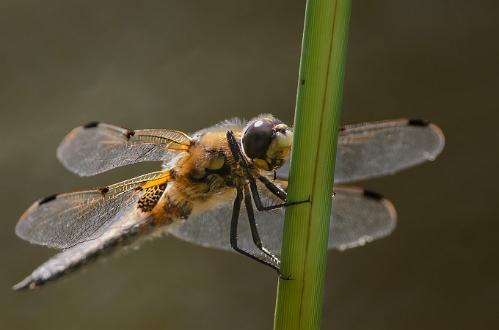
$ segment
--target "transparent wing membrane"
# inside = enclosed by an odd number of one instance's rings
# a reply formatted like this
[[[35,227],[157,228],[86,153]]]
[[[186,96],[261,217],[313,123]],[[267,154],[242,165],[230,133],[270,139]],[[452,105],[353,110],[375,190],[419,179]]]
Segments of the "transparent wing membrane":
[[[119,247],[132,244],[140,237],[165,231],[182,240],[206,247],[232,251],[230,229],[236,190],[235,186],[247,189],[238,185],[239,179],[250,181],[250,177],[238,178],[238,171],[226,171],[226,166],[233,163],[230,154],[224,155],[221,169],[206,169],[206,176],[197,181],[202,184],[191,186],[193,177],[183,173],[191,170],[187,161],[176,164],[170,161],[171,169],[147,174],[101,188],[53,195],[35,202],[21,217],[16,227],[16,235],[29,242],[63,250],[44,263],[13,289],[32,288],[59,277]],[[57,157],[67,169],[81,176],[91,176],[119,167],[145,161],[169,161],[180,152],[191,152],[193,171],[202,166],[196,162],[196,157],[211,160],[204,152],[223,152],[227,145],[223,134],[232,129],[237,138],[241,138],[244,124],[237,119],[195,133],[192,138],[180,131],[161,129],[131,130],[103,123],[92,123],[73,129],[63,140],[57,150]],[[340,130],[335,171],[335,184],[391,174],[437,157],[444,147],[445,139],[439,127],[426,121],[401,119],[345,126]],[[335,185],[328,243],[328,248],[342,250],[359,246],[388,235],[395,229],[397,214],[390,201],[375,193],[354,187]],[[280,255],[285,209],[281,208],[259,212],[255,206],[254,213],[262,245],[275,255]],[[277,264],[273,256],[258,249],[253,242],[245,202],[250,204],[246,198],[241,205],[238,224],[238,247],[262,259],[272,259]],[[257,188],[263,206],[275,206],[283,201],[271,193],[271,188],[284,199],[283,192],[267,183],[268,188],[258,181]],[[289,173],[289,160],[277,172],[280,181],[269,175],[268,179],[285,190]],[[204,134],[212,131],[216,133],[209,143],[202,139]],[[195,143],[201,146],[199,154],[189,149]],[[210,180],[211,173],[219,175],[221,179]],[[256,187],[251,186],[253,195]]]
[[[146,161],[163,161],[172,158],[172,152],[188,150],[191,144],[191,139],[184,132],[162,129],[130,130],[103,123],[91,123],[84,126],[77,127],[66,136],[59,146],[57,152],[57,157],[67,169],[81,176],[90,176],[110,170],[114,168]]]
[[[363,189],[337,186],[335,190],[336,194],[333,200],[333,209],[331,217],[329,248],[342,249],[363,245],[367,242],[387,236],[394,229],[396,222],[396,211],[389,201],[376,194],[364,191]],[[169,228],[169,232],[178,238],[201,246],[233,251],[230,245],[230,225],[233,203],[236,193],[232,193],[226,199],[215,207],[193,216],[181,223],[174,223]],[[264,246],[279,256],[281,247],[283,224],[284,226],[284,209],[279,209],[261,212],[255,210],[256,219],[260,235]],[[248,221],[246,210],[243,205],[240,213],[238,239],[239,245],[252,253],[263,256],[261,252],[254,246]],[[262,195],[269,205],[275,203],[275,199],[266,192],[260,189]]]
[[[68,248],[52,257],[34,270],[32,273],[19,283],[13,286],[13,290],[20,290],[28,288],[32,288],[42,285],[47,282],[58,278],[77,269],[81,266],[90,262],[98,257],[109,253],[114,250],[117,246],[129,244],[141,231],[142,226],[155,220],[147,214],[142,212],[132,203],[128,203],[120,208],[114,216],[114,223],[119,218],[119,225],[108,226],[106,230],[99,236],[93,239],[89,239]]]
[[[21,217],[16,227],[16,235],[32,243],[63,249],[88,240],[98,237],[108,230],[110,226],[121,221],[123,214],[122,210],[137,208],[137,203],[142,194],[141,190],[135,189],[144,183],[161,179],[168,180],[168,172],[159,171],[147,174],[99,189],[53,195],[35,202]]]
[[[445,142],[444,136],[438,126],[424,121],[402,119],[344,126],[341,130],[338,143],[335,173],[335,183],[342,183],[349,182],[396,173],[401,170],[408,168],[426,161],[435,159],[442,150]],[[287,178],[289,173],[289,161],[278,172],[278,177]]]

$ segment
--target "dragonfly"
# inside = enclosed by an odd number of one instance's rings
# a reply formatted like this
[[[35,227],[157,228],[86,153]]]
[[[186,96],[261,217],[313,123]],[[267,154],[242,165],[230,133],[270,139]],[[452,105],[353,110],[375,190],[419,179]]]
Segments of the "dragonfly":
[[[289,155],[292,147],[293,129],[270,114],[262,114],[246,122],[235,118],[191,134],[169,129],[127,129],[104,123],[94,122],[73,129],[63,140],[57,150],[57,157],[68,170],[80,176],[92,176],[119,167],[147,161],[163,162],[160,170],[99,188],[51,195],[35,202],[23,213],[16,226],[16,234],[28,242],[61,250],[13,287],[14,290],[32,289],[59,278],[103,256],[108,255],[120,248],[136,246],[146,238],[167,234],[201,246],[238,252],[280,272],[280,254],[285,208],[308,201],[288,201],[286,192],[290,167]],[[342,250],[359,246],[390,234],[395,228],[397,215],[394,207],[390,201],[377,193],[344,183],[391,174],[438,157],[444,146],[444,136],[438,125],[422,120],[398,119],[344,126],[340,128],[333,190],[329,248]]]

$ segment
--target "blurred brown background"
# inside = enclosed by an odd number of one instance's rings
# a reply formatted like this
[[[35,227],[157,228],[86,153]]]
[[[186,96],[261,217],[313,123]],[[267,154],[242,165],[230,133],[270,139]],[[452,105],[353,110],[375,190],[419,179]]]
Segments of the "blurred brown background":
[[[55,158],[55,149],[65,133],[76,126],[95,119],[133,128],[160,127],[193,131],[232,116],[249,117],[268,111],[292,124],[300,44],[305,1],[167,1],[62,1],[4,0],[0,2],[0,63],[1,205],[3,212],[0,224],[0,329],[271,329],[277,278],[273,272],[241,256],[192,246],[169,237],[144,245],[138,252],[106,261],[38,291],[17,293],[9,288],[56,251],[28,244],[14,236],[14,226],[20,214],[36,199],[53,193],[111,183],[156,167],[152,164],[122,169],[90,179],[81,179],[65,171]],[[400,224],[390,237],[350,251],[330,253],[323,329],[490,329],[499,327],[498,175],[499,61],[499,6],[496,1],[430,0],[421,1],[365,0],[353,2],[343,118],[346,123],[404,117],[428,118],[442,126],[447,138],[446,150],[436,161],[393,176],[361,183],[389,197],[397,207]]]

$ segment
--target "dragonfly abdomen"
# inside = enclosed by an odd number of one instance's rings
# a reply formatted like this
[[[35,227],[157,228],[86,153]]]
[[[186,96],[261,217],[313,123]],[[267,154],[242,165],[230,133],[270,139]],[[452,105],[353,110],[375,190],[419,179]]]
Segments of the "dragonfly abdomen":
[[[129,226],[125,223],[121,225],[112,226],[110,230],[100,237],[83,242],[67,249],[51,258],[36,269],[27,277],[24,280],[13,286],[13,290],[31,289],[43,285],[48,282],[55,280],[67,274],[71,273],[103,256],[108,256],[120,248],[136,245],[141,237],[147,236],[161,227],[172,222],[168,215],[164,213],[160,222],[158,218],[151,216],[147,217],[144,221]]]

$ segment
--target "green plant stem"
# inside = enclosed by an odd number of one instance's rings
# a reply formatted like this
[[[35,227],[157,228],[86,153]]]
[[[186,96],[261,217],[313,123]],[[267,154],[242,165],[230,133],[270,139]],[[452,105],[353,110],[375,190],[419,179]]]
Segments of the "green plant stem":
[[[294,135],[288,193],[288,201],[302,201],[310,198],[311,202],[288,207],[286,213],[282,250],[282,273],[290,276],[292,280],[279,280],[274,323],[274,329],[319,329],[321,320],[327,248],[331,207],[332,186],[342,98],[347,38],[351,4],[351,0],[307,0],[295,116]]]

